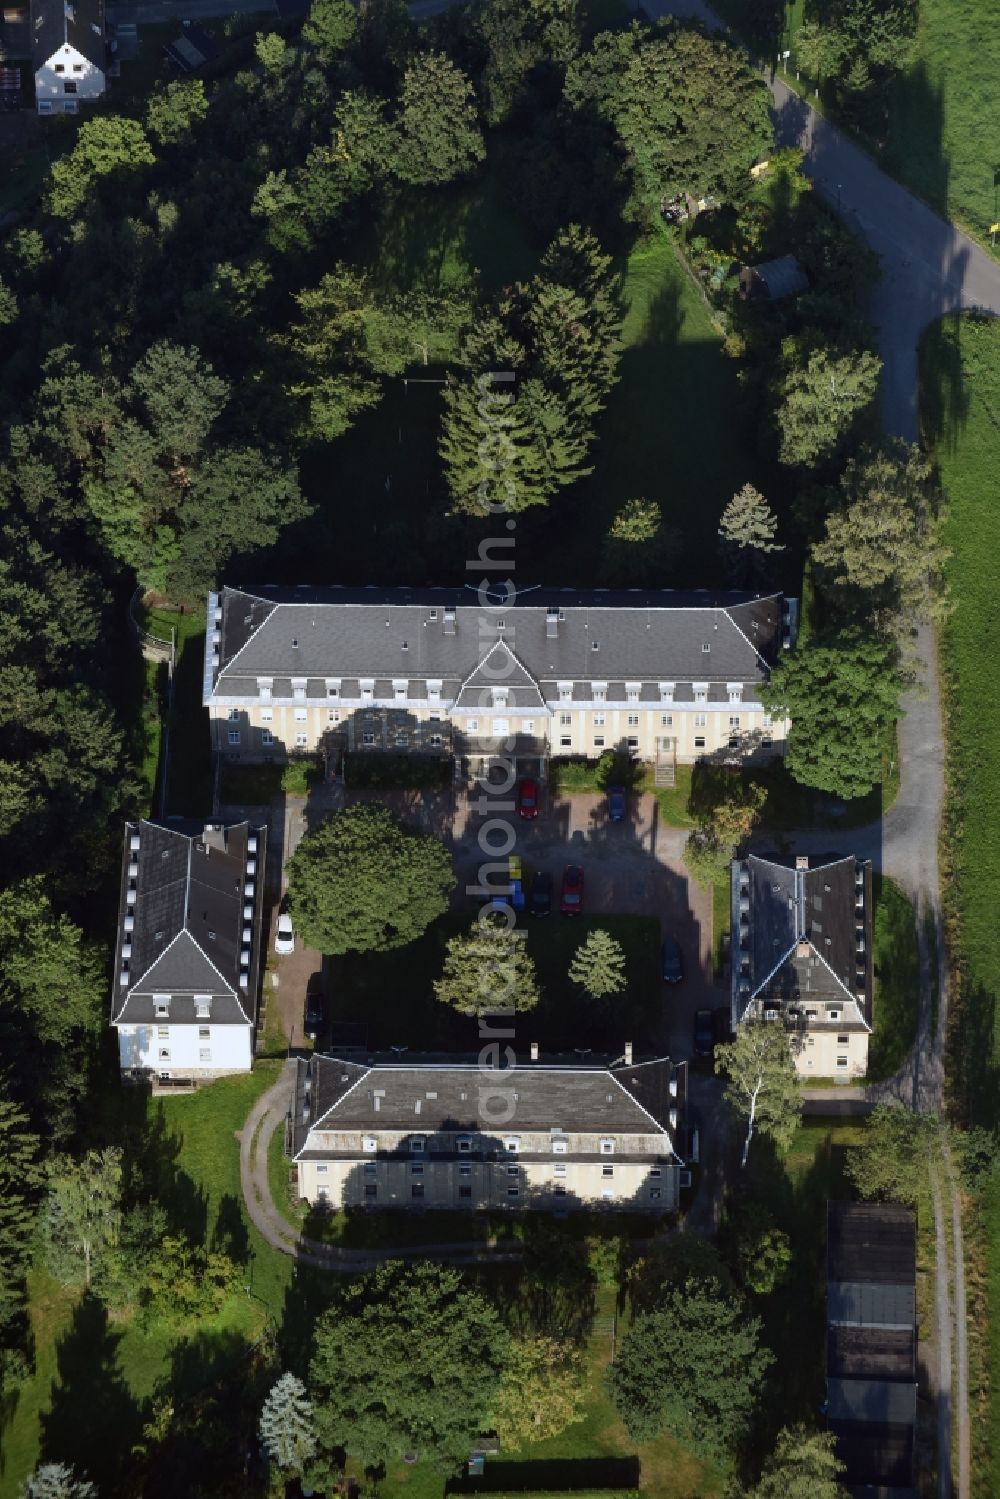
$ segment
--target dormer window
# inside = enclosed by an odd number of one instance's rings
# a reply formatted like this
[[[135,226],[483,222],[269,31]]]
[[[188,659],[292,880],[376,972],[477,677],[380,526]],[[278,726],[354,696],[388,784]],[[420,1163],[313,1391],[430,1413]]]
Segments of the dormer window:
[[[704,703],[707,701],[708,689],[708,683],[693,683],[694,702],[699,703]]]
[[[408,679],[394,679],[392,683],[393,691],[394,701],[399,702],[405,702],[408,695]]]
[[[374,679],[361,679],[359,684],[362,701],[365,703],[372,703],[374,696]]]
[[[625,684],[626,698],[627,703],[638,703],[640,696],[641,684],[637,682],[628,682]]]
[[[592,688],[594,703],[603,704],[606,702],[607,694],[607,682],[594,682]]]
[[[292,678],[293,697],[295,701],[304,701],[306,697],[307,680],[300,678]]]
[[[509,1136],[505,1138],[504,1144],[506,1151],[510,1154],[515,1154],[519,1151],[520,1141],[519,1137],[513,1136]]]
[[[610,1155],[614,1153],[615,1143],[613,1139],[609,1138],[605,1138],[600,1141],[600,1153],[603,1155]]]
[[[443,682],[439,679],[435,680],[428,680],[427,685],[427,693],[428,701],[433,704],[440,704]]]
[[[491,689],[492,693],[492,707],[495,709],[506,709],[508,705],[509,689],[495,687]]]
[[[273,683],[273,678],[257,678],[257,684],[259,697],[261,701],[270,701],[272,697]]]
[[[211,1008],[211,996],[207,995],[196,995],[194,1000],[195,1006],[195,1014],[197,1019],[205,1019],[210,1018]]]
[[[363,1150],[368,1153],[374,1153],[377,1149],[377,1140],[374,1136],[368,1135],[363,1137]]]
[[[341,683],[341,679],[326,679],[326,690],[328,699],[336,700],[340,698]]]
[[[662,703],[672,704],[674,700],[675,686],[675,682],[659,682],[659,689],[660,698]]]
[[[555,1138],[552,1144],[553,1152],[557,1154],[566,1154],[568,1149],[568,1144],[566,1138]]]
[[[416,1154],[423,1154],[425,1150],[425,1139],[421,1136],[411,1138],[410,1145],[411,1153]]]
[[[155,1018],[168,1018],[170,1011],[170,994],[153,995],[154,1011]]]
[[[728,700],[732,704],[738,704],[742,701],[743,684],[739,682],[728,682],[727,687]]]
[[[573,682],[560,681],[557,685],[559,703],[572,703],[573,699]]]

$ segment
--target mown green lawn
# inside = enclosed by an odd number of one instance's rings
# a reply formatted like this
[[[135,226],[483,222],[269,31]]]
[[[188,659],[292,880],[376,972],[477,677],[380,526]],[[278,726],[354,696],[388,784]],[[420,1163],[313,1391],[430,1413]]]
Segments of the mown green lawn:
[[[1000,945],[997,941],[997,913],[1000,907],[1000,700],[987,686],[993,663],[1000,659],[1000,615],[996,603],[1000,550],[996,503],[1000,456],[1000,323],[954,316],[929,331],[921,353],[922,415],[927,440],[937,458],[949,506],[946,538],[951,550],[949,578],[954,608],[942,635],[950,763],[945,845],[951,870],[950,895],[959,924],[950,958],[959,966],[958,993],[953,982],[950,1009],[949,1081],[959,1118],[992,1127],[1000,1123],[1000,1047],[996,1024],[1000,979]],[[1000,1202],[995,1187],[989,1195],[986,1278],[989,1318],[986,1382],[974,1427],[973,1469],[982,1495],[1000,1493]]]
[[[875,1080],[891,1077],[904,1063],[915,1043],[920,1003],[919,956],[915,916],[912,902],[902,889],[889,879],[876,877],[874,921],[874,1031],[869,1044],[868,1079]]]

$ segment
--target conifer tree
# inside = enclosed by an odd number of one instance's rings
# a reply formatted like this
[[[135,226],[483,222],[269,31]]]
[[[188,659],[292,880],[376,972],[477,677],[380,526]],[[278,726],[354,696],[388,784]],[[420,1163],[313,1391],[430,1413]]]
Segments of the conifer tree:
[[[314,1425],[314,1411],[303,1382],[291,1373],[284,1373],[272,1387],[263,1405],[259,1426],[261,1442],[271,1461],[288,1477],[300,1475],[315,1455],[317,1446]]]

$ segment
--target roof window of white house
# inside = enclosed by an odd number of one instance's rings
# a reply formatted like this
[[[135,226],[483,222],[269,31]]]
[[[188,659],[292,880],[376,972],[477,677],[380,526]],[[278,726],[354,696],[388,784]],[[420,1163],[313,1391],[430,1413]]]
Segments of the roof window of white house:
[[[293,698],[296,700],[304,700],[306,696],[307,680],[303,678],[292,678]]]
[[[392,685],[393,689],[394,700],[398,702],[404,702],[408,695],[408,679],[393,679]]]
[[[743,685],[741,682],[728,682],[727,689],[728,698],[730,703],[738,703],[742,701]]]
[[[641,690],[641,683],[635,682],[626,682],[625,686],[626,696],[626,701],[632,703],[638,702]]]
[[[573,682],[561,681],[557,683],[558,694],[558,698],[561,703],[570,703],[573,699]]]
[[[370,1153],[377,1151],[377,1139],[373,1136],[368,1135],[363,1137],[363,1150]]]
[[[153,995],[154,1009],[154,1013],[157,1018],[165,1018],[169,1017],[170,1009],[170,999],[172,997],[168,994]]]
[[[411,1138],[410,1145],[411,1152],[415,1154],[422,1154],[425,1150],[425,1139],[421,1135]]]
[[[429,702],[436,703],[440,701],[443,683],[441,679],[432,679],[427,681],[427,694]]]
[[[328,698],[333,699],[339,698],[341,687],[341,679],[328,679],[326,681],[326,690]]]
[[[614,1153],[615,1141],[609,1138],[605,1138],[600,1141],[600,1153],[603,1155],[609,1155]]]
[[[702,703],[707,700],[708,688],[708,684],[703,682],[694,682],[693,687],[694,699],[696,703]]]
[[[196,1018],[209,1018],[211,1011],[211,995],[195,995],[194,1001]]]
[[[557,1154],[566,1154],[568,1149],[568,1141],[564,1138],[555,1138],[552,1143],[553,1152]]]
[[[674,699],[675,688],[676,684],[673,682],[659,682],[659,693],[662,702],[672,703]]]
[[[272,696],[273,682],[273,678],[267,678],[259,677],[257,680],[258,691],[260,699],[264,701],[270,700]]]
[[[507,707],[509,696],[509,688],[504,688],[494,687],[491,689],[492,695],[492,707],[503,709]]]
[[[504,1141],[505,1149],[510,1153],[517,1153],[520,1145],[520,1139],[516,1136],[507,1136]]]
[[[361,679],[359,684],[360,686],[361,697],[364,702],[372,702],[374,693],[374,679]]]
[[[606,701],[608,684],[605,682],[594,682],[592,685],[593,701],[597,703],[603,703]]]

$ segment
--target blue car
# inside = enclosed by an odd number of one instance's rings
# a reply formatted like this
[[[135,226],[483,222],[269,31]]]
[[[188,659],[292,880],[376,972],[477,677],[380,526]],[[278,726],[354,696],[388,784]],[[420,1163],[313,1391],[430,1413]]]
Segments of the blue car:
[[[616,823],[625,821],[626,813],[626,798],[624,786],[610,786],[607,788],[609,821]]]

